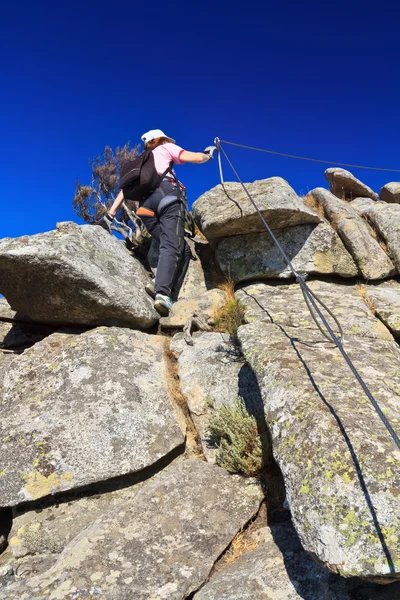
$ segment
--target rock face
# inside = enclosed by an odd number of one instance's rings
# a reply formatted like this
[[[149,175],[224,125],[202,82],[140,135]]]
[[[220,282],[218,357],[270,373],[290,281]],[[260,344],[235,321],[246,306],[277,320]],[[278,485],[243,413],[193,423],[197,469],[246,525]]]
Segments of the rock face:
[[[98,226],[85,225],[81,227],[73,223],[58,224],[57,230],[35,235],[12,239],[7,237],[0,241],[0,291],[7,299],[13,309],[27,315],[36,321],[60,324],[68,323],[90,325],[118,325],[146,329],[157,323],[158,315],[144,290],[148,277],[144,268],[128,251],[121,242]]]
[[[260,283],[247,284],[238,290],[235,295],[246,306],[246,313],[245,318],[247,323],[260,322],[273,323],[287,327],[318,331],[318,327],[312,317],[304,299],[299,285],[270,283]],[[393,337],[385,325],[369,310],[362,297],[363,290],[358,291],[353,286],[315,280],[307,282],[309,287],[329,308],[340,322],[345,336],[358,336],[365,338],[393,341]],[[318,304],[320,309],[336,333],[339,334],[337,326],[322,306]],[[316,315],[317,319],[323,328],[320,318]]]
[[[153,599],[183,600],[204,582],[213,564],[235,535],[257,511],[263,495],[258,486],[237,476],[232,476],[222,469],[197,460],[187,460],[166,471],[143,486],[134,498],[119,506],[119,510],[111,510],[104,514],[72,541],[52,567],[45,573],[20,584],[16,583],[5,589],[4,600],[68,599],[73,598],[98,597],[104,600],[146,600]]]
[[[244,353],[257,375],[272,436],[274,455],[282,470],[293,521],[304,548],[330,570],[345,576],[382,577],[398,577],[400,566],[400,510],[398,490],[400,486],[399,451],[336,348],[322,341],[320,332],[256,322],[238,329]],[[394,342],[370,340],[349,335],[346,345],[347,352],[394,428],[399,430],[400,350]]]
[[[108,511],[119,509],[121,505],[132,500],[140,489],[141,485],[137,483],[128,488],[87,497],[47,507],[40,511],[28,511],[18,515],[18,509],[14,509],[14,516],[12,528],[9,535],[9,547],[14,557],[18,559],[30,555],[51,555],[56,558],[71,541],[98,518]]]
[[[386,243],[390,254],[397,270],[397,272],[400,272],[400,205],[396,204],[380,204],[368,210],[364,213],[382,237]]]
[[[371,208],[379,203],[379,201],[375,201],[370,198],[364,198],[360,197],[348,202],[350,203],[348,204],[360,214],[363,215],[366,210]]]
[[[2,469],[0,476],[0,506],[9,506],[136,471],[152,464],[182,444],[184,437],[175,420],[171,399],[168,394],[163,354],[163,338],[120,328],[100,328],[78,336],[55,334],[50,336],[7,364],[3,370],[0,362],[0,449]]]
[[[396,281],[388,281],[383,284],[372,286],[365,286],[365,295],[378,316],[391,331],[396,338],[400,338],[400,284]]]
[[[341,168],[330,168],[325,171],[325,176],[329,184],[331,193],[340,198],[344,197],[350,200],[360,196],[361,197],[370,198],[373,200],[378,200],[379,196],[373,190],[358,179],[350,172]]]
[[[194,298],[216,287],[218,281],[218,277],[214,267],[215,260],[214,253],[209,243],[196,237],[193,241],[187,242],[191,244],[192,252],[192,256],[197,260],[190,260],[188,269],[181,289],[179,293],[179,300]]]
[[[215,289],[203,293],[196,297],[180,300],[172,305],[172,308],[168,317],[162,317],[160,320],[161,327],[165,329],[182,329],[189,318],[195,313],[206,321],[212,317],[224,304],[226,300],[226,295],[223,290]]]
[[[0,318],[3,317],[6,319],[14,320],[15,322],[0,321],[0,348],[8,349],[29,346],[50,334],[53,330],[49,328],[39,326],[33,322],[31,324],[28,317],[21,317],[12,310],[5,298],[0,298]]]
[[[208,461],[215,462],[215,447],[211,444],[207,434],[207,426],[210,415],[213,411],[224,406],[232,405],[238,397],[242,398],[249,413],[253,415],[263,414],[263,407],[260,392],[256,378],[249,366],[229,341],[229,335],[217,333],[205,333],[200,336],[194,338],[194,346],[188,346],[178,334],[170,345],[178,356],[179,375],[181,391],[188,405],[192,418],[200,437],[203,451]],[[271,447],[264,450],[271,453]]]
[[[346,248],[351,254],[365,279],[382,279],[394,274],[395,270],[391,261],[372,234],[371,230],[367,223],[357,213],[349,204],[338,198],[323,188],[317,188],[310,193],[324,209],[325,214],[338,233]]]
[[[192,206],[193,215],[199,227],[208,240],[212,242],[225,237],[238,235],[247,233],[264,231],[264,227],[256,211],[239,183],[225,183],[225,188],[230,198],[224,193],[221,184],[199,197]],[[264,217],[272,229],[279,229],[290,226],[308,223],[321,223],[320,217],[305,205],[286,181],[278,177],[266,179],[245,184]]]
[[[294,268],[301,273],[312,274],[339,275],[343,277],[352,277],[357,275],[359,270],[337,234],[326,222],[318,225],[311,224],[296,226],[279,230],[275,232],[276,237],[291,261]],[[236,282],[251,279],[286,278],[293,277],[290,270],[267,232],[263,233],[243,235],[225,238],[218,245],[216,252],[218,263],[223,272]]]
[[[362,599],[368,600],[396,600],[400,593],[400,584],[383,587],[364,583],[354,579],[345,579],[332,574],[318,565],[303,549],[290,523],[272,525],[270,530],[266,527],[264,531],[265,541],[260,547],[241,556],[232,564],[214,574],[209,582],[194,596],[194,600],[352,600]]]
[[[400,204],[400,182],[391,182],[382,187],[380,191],[380,200],[390,203],[395,203]]]

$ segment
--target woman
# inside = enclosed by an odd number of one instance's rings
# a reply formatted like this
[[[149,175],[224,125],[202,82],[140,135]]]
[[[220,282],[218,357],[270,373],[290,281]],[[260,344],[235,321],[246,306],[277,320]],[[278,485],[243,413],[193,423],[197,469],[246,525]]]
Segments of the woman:
[[[148,231],[154,238],[155,245],[159,245],[159,254],[154,285],[155,302],[154,306],[161,315],[167,316],[173,302],[176,298],[183,280],[182,272],[187,262],[187,245],[184,239],[185,213],[185,206],[183,198],[178,188],[179,183],[173,171],[166,174],[159,187],[139,208],[137,212]],[[193,152],[187,151],[176,145],[174,140],[165,135],[163,131],[155,129],[145,133],[141,138],[145,145],[145,149],[153,152],[155,167],[159,175],[164,174],[172,162],[179,165],[186,163],[201,164],[213,159],[214,146],[207,147],[204,152]],[[111,223],[123,201],[123,195],[121,191],[104,219],[109,219]]]

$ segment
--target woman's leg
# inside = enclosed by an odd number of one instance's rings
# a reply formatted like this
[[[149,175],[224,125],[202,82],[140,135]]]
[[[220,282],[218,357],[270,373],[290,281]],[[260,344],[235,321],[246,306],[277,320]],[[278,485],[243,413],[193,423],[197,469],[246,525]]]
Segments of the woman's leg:
[[[184,236],[184,214],[185,210],[182,202],[176,201],[165,208],[159,216],[160,230],[160,240],[159,253],[160,251],[155,284],[155,292],[170,297],[172,288],[176,277],[177,270],[184,248],[185,243]]]
[[[176,270],[175,279],[172,288],[171,293],[171,297],[174,302],[178,300],[179,293],[183,284],[190,262],[192,255],[191,250],[185,239],[182,253]]]

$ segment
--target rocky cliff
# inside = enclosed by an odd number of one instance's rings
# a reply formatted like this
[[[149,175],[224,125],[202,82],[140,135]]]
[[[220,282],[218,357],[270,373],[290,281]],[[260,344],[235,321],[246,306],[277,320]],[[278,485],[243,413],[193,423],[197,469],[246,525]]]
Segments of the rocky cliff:
[[[195,241],[195,252],[178,302],[168,317],[160,320],[144,290],[149,274],[121,242],[98,227],[59,223],[55,231],[0,242],[0,377],[0,597],[5,600],[286,600],[393,600],[400,597],[400,451],[336,347],[323,336],[304,302],[302,292],[238,183],[212,189],[197,200],[192,210],[203,237]],[[330,308],[343,327],[345,349],[395,431],[400,432],[400,236],[399,183],[390,183],[381,190],[381,197],[343,168],[326,170],[329,189],[317,188],[301,199],[284,179],[276,177],[249,184],[249,190],[296,270],[308,278],[310,289]]]

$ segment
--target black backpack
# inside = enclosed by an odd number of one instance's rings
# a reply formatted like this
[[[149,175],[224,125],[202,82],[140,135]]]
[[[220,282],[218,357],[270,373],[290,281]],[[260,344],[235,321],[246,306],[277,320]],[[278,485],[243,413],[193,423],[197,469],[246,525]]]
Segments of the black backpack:
[[[183,192],[173,171],[173,162],[169,166],[161,175],[157,173],[154,161],[154,156],[152,150],[145,150],[140,156],[123,164],[120,169],[120,187],[126,200],[132,200],[141,203],[145,201],[160,185],[164,177],[170,172],[173,176],[177,186],[178,198],[184,202],[185,206],[185,234],[192,239],[195,235],[195,226],[193,218],[187,207],[187,202],[185,193]]]
[[[120,169],[120,187],[123,193],[125,199],[137,201],[142,204],[160,185],[162,180],[168,172],[172,172],[172,163],[162,175],[158,174],[155,167],[153,151],[149,150],[145,150],[140,156],[123,164]]]

